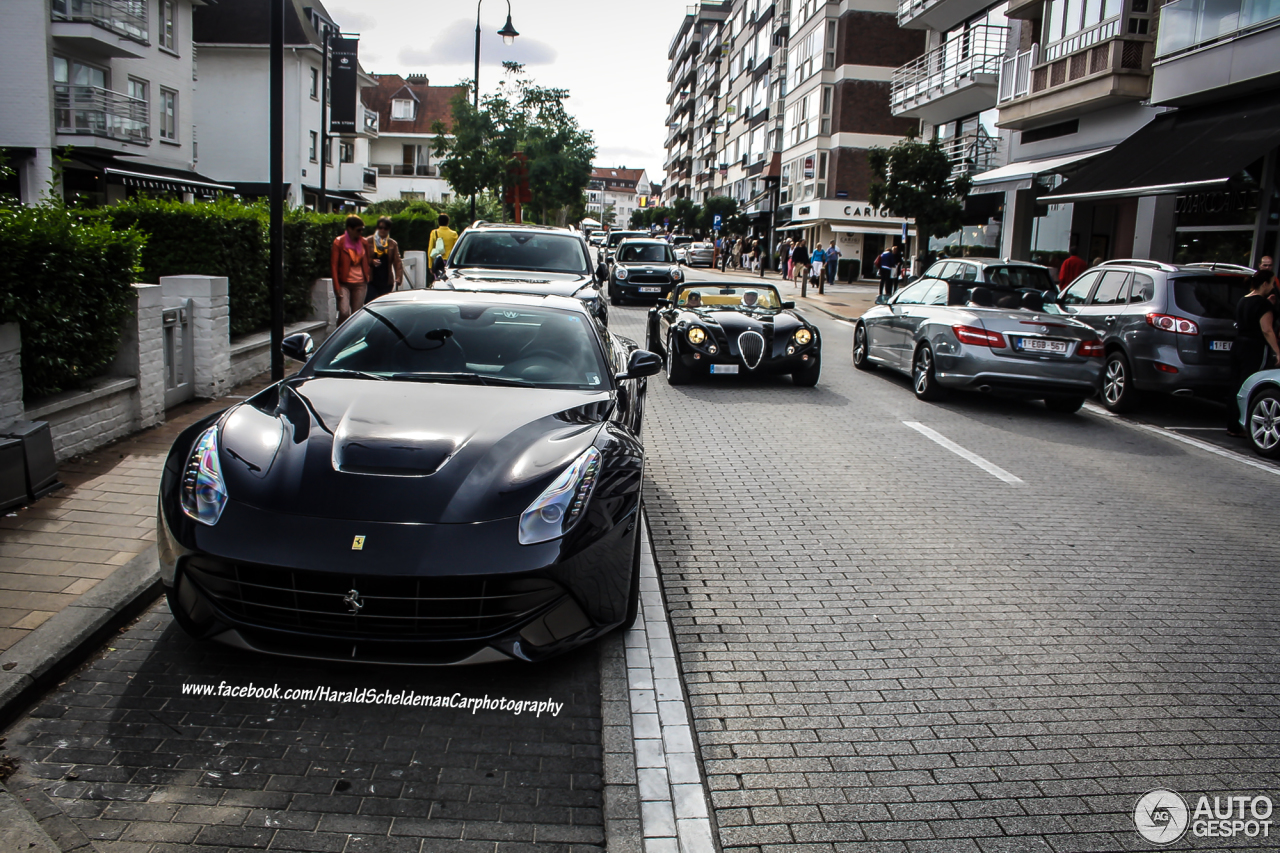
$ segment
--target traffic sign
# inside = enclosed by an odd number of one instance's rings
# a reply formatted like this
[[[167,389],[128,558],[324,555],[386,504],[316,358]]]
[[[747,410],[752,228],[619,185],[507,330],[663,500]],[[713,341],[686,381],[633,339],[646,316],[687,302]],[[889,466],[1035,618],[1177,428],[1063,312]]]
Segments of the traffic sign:
[[[721,214],[715,214],[713,218],[713,228],[718,231],[721,226]]]

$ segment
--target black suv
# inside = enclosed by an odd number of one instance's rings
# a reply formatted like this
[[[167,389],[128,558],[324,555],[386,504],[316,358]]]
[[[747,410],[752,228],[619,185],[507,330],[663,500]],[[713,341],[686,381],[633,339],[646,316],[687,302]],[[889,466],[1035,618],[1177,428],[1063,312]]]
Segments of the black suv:
[[[440,289],[576,296],[606,325],[608,320],[608,306],[601,292],[603,283],[593,268],[586,240],[580,233],[564,229],[538,225],[477,222],[462,232],[449,258],[449,267],[444,278],[435,282],[434,287]]]
[[[634,298],[658,299],[671,292],[674,286],[684,281],[684,273],[670,245],[665,240],[632,238],[622,241],[618,246],[609,273],[608,290],[610,301],[615,305],[623,304],[627,299]]]

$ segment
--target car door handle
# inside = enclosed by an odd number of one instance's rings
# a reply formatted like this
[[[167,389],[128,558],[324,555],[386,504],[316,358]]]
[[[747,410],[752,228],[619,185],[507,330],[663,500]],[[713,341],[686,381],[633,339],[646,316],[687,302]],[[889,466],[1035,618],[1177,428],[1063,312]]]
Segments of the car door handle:
[[[1105,322],[1109,325],[1114,324],[1117,318],[1116,315],[1109,315],[1105,317]]]

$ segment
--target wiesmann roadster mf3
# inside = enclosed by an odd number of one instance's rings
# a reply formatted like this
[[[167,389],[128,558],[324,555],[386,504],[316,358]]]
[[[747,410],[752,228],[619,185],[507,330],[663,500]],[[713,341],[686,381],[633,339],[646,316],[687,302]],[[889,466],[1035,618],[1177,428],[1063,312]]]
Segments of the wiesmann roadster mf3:
[[[193,636],[269,653],[318,659],[440,664],[544,659],[634,620],[638,601],[639,521],[644,450],[639,438],[647,377],[661,370],[661,359],[610,333],[577,298],[427,290],[392,293],[363,308],[313,353],[307,336],[289,338],[287,353],[307,361],[301,372],[182,432],[166,460],[159,497],[158,536],[163,581],[176,622]]]

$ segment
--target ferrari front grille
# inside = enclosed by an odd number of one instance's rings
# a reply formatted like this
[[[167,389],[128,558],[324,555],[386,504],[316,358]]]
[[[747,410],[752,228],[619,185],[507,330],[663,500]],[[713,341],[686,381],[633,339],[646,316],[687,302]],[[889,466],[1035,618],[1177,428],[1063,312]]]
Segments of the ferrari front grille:
[[[763,357],[765,345],[763,336],[753,330],[742,333],[738,338],[738,348],[745,364],[748,368],[753,370],[758,367]]]
[[[248,626],[351,639],[456,640],[492,637],[517,626],[566,594],[556,582],[541,578],[492,576],[432,578],[342,574],[219,560],[201,556],[189,558],[183,565],[187,575],[227,617]]]

